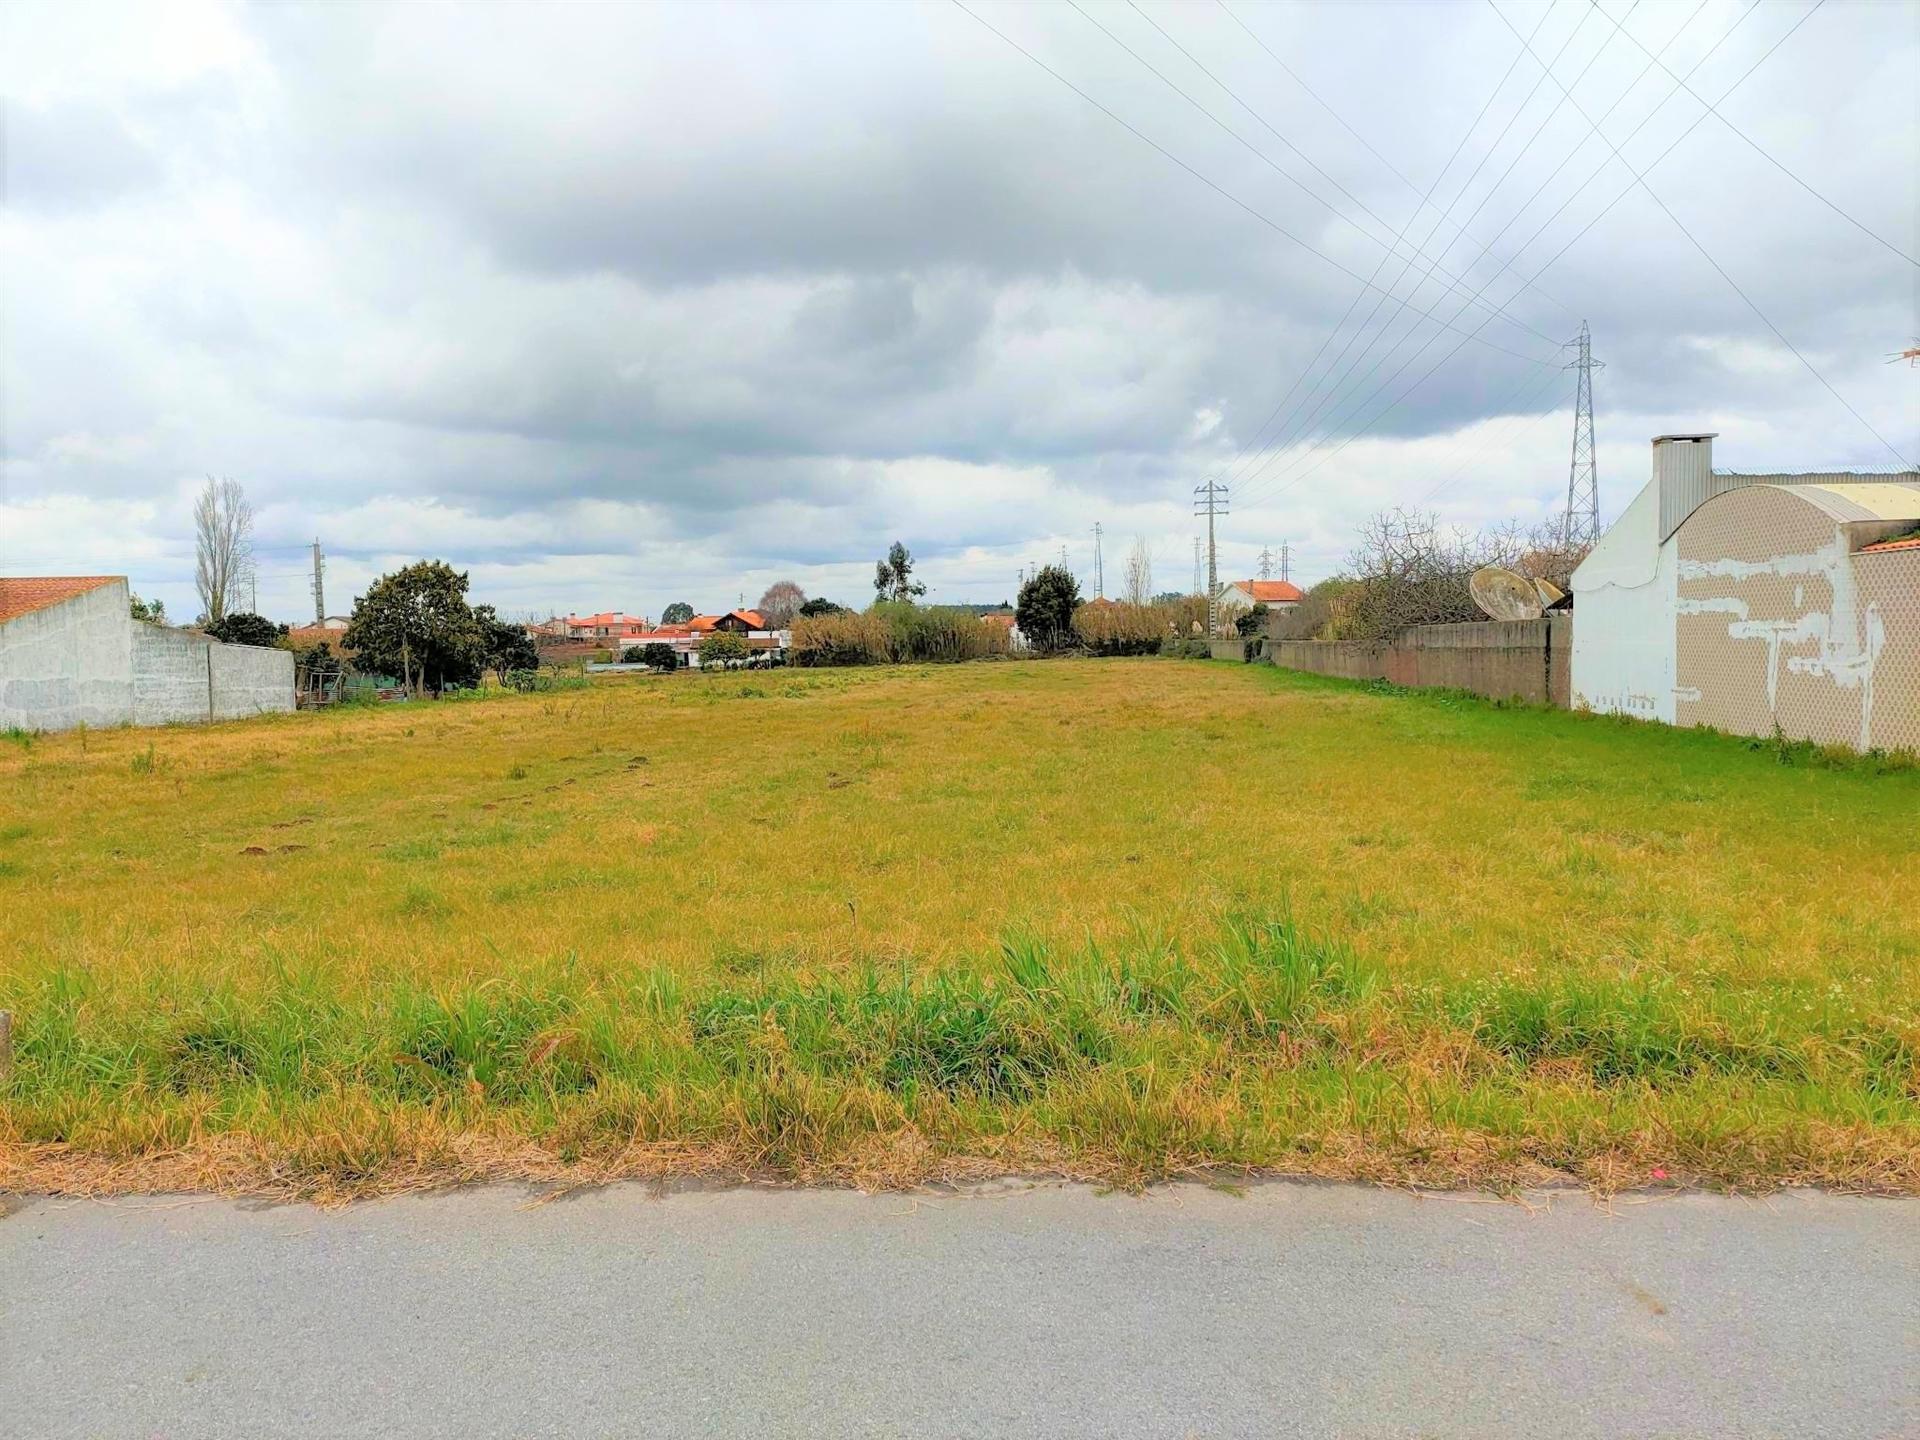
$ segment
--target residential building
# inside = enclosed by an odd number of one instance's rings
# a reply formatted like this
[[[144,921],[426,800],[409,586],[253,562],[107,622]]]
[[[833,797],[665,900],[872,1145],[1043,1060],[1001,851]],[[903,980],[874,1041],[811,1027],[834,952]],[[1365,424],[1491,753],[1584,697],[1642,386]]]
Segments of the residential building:
[[[590,640],[612,649],[619,650],[637,642],[637,637],[651,629],[646,617],[618,612],[607,612],[588,616],[569,615],[565,619],[567,638]]]
[[[1920,748],[1920,547],[1902,538],[1920,529],[1920,471],[1878,476],[1841,472],[1737,474],[1712,469],[1712,433],[1656,436],[1650,480],[1575,572],[1571,687],[1574,706],[1755,735],[1775,734],[1858,748]]]
[[[1228,582],[1224,585],[1220,598],[1221,604],[1237,604],[1250,609],[1256,604],[1265,604],[1270,611],[1285,611],[1291,609],[1305,598],[1304,592],[1290,582],[1282,581],[1249,579]]]

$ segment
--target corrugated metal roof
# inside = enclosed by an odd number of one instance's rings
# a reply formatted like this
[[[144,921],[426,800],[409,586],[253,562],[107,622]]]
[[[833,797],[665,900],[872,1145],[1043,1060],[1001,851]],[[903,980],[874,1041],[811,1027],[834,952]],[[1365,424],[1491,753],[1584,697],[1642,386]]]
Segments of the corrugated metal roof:
[[[1848,483],[1809,483],[1804,481],[1775,487],[1800,496],[1843,523],[1920,519],[1920,485],[1888,481],[1875,483],[1855,481]]]
[[[0,623],[63,602],[125,578],[118,576],[68,576],[64,577],[32,577],[0,578]]]

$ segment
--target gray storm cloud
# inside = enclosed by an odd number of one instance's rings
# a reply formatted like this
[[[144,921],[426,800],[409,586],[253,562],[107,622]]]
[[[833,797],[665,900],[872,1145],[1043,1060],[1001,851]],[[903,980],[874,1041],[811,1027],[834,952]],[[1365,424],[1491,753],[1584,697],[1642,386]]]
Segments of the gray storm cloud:
[[[955,6],[841,7],[10,6],[6,10],[6,395],[0,569],[124,571],[179,611],[191,606],[186,494],[209,471],[244,481],[272,550],[262,604],[291,616],[305,605],[295,545],[321,535],[348,590],[394,559],[431,553],[474,568],[476,589],[507,609],[719,603],[782,574],[855,599],[879,547],[905,537],[945,598],[1001,599],[1018,564],[1068,550],[1084,568],[1091,524],[1152,537],[1163,584],[1187,579],[1190,486],[1215,470],[1235,477],[1229,564],[1288,537],[1308,579],[1328,572],[1369,509],[1427,499],[1466,522],[1545,514],[1564,483],[1568,392],[1555,342],[1590,320],[1599,354],[1603,499],[1615,511],[1644,477],[1644,439],[1659,429],[1710,423],[1730,463],[1888,466],[1894,457],[1819,384],[1631,178],[1699,120],[1646,182],[1805,355],[1898,450],[1920,451],[1911,374],[1881,362],[1917,332],[1915,269],[1851,223],[1916,252],[1920,157],[1910,86],[1920,49],[1912,8],[1783,5],[1410,7],[1188,6],[971,8],[1193,171],[1158,151]],[[1293,446],[1266,466],[1238,456],[1288,389]],[[1677,86],[1716,100],[1761,61],[1720,108],[1730,122],[1851,217],[1837,216]],[[1374,311],[1365,276],[1395,292],[1337,367],[1336,320]],[[1499,13],[1536,45],[1606,140],[1521,51]],[[1509,308],[1419,381],[1486,312]],[[1592,221],[1534,288],[1519,286]]]

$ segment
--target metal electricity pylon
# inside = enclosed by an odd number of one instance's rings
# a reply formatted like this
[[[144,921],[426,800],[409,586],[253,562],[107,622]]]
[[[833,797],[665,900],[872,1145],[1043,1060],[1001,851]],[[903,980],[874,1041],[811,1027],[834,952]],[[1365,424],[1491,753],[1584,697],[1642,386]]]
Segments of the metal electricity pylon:
[[[1102,523],[1096,522],[1093,528],[1094,542],[1094,567],[1097,598],[1104,598],[1104,585],[1102,543]]]
[[[1272,573],[1272,556],[1270,548],[1263,546],[1258,562],[1258,574],[1260,579],[1265,580],[1271,579]]]
[[[1216,517],[1229,513],[1227,507],[1228,487],[1210,479],[1201,486],[1195,488],[1195,515],[1205,514],[1208,520],[1207,543],[1207,632],[1210,639],[1218,633],[1218,600],[1216,526]]]
[[[1563,548],[1570,551],[1591,546],[1599,539],[1599,505],[1593,415],[1592,372],[1605,366],[1592,358],[1589,325],[1583,320],[1578,336],[1564,347],[1575,350],[1576,358],[1565,367],[1577,371],[1576,405],[1566,509],[1562,535]]]

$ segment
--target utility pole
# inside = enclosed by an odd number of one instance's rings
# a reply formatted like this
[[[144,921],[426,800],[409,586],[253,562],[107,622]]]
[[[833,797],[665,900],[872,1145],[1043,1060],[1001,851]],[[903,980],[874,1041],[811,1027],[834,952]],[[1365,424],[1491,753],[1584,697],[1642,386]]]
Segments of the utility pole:
[[[316,537],[312,545],[312,575],[311,586],[315,609],[315,625],[324,623],[325,613],[323,579],[324,567],[324,557],[319,539]]]
[[[1096,522],[1093,528],[1094,540],[1094,564],[1096,588],[1096,598],[1104,598],[1104,587],[1102,545],[1102,526],[1100,522]]]
[[[1063,544],[1060,549],[1060,568],[1064,572],[1069,570],[1068,555],[1067,547]]]
[[[1605,366],[1592,358],[1589,327],[1584,319],[1577,337],[1562,347],[1576,351],[1576,358],[1565,367],[1577,371],[1576,406],[1567,499],[1562,538],[1563,549],[1570,551],[1596,543],[1599,537],[1597,473],[1593,417],[1592,372]]]
[[[1272,567],[1272,557],[1270,549],[1263,546],[1258,563],[1258,574],[1260,579],[1265,580],[1271,579]]]
[[[1198,599],[1202,592],[1202,565],[1201,542],[1197,535],[1194,540],[1194,563],[1192,593]]]
[[[1210,639],[1218,634],[1218,602],[1216,521],[1217,517],[1228,513],[1227,504],[1228,487],[1210,480],[1195,489],[1196,500],[1195,515],[1205,513],[1208,521],[1207,542],[1207,631]]]
[[[1280,560],[1281,566],[1281,578],[1283,582],[1290,581],[1290,542],[1283,541]]]

